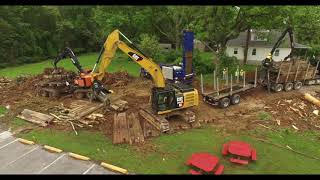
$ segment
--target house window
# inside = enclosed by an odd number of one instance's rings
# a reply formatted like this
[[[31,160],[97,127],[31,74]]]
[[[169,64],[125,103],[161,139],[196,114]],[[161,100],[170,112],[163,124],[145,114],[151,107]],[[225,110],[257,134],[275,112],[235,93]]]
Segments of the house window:
[[[238,48],[234,48],[234,54],[238,54]]]
[[[278,56],[279,56],[279,49],[277,49],[276,51],[275,49],[275,54],[273,55]]]
[[[252,51],[252,55],[256,55],[256,50],[255,47]]]

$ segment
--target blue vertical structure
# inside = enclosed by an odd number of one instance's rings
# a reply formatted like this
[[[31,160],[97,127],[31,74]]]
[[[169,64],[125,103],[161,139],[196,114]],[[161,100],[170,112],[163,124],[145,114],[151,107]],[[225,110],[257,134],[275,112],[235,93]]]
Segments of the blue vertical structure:
[[[183,45],[182,43],[183,49],[182,71],[183,75],[185,84],[186,83],[192,83],[194,75],[193,64],[193,57],[194,39],[194,33],[190,30],[184,30],[183,33]]]

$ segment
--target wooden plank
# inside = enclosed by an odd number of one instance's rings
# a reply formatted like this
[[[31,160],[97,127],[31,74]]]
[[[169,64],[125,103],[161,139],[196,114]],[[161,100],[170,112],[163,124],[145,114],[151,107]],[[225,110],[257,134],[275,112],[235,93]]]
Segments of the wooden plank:
[[[17,116],[17,117],[22,119],[39,125],[45,127],[55,118],[52,116],[41,113],[27,109],[25,109],[20,113],[22,114]]]
[[[130,142],[130,140],[129,127],[127,122],[126,113],[118,113],[120,114],[115,114],[114,117],[113,135],[113,144],[126,143]]]
[[[141,125],[138,119],[135,115],[134,113],[131,113],[128,118],[129,119],[128,124],[129,124],[130,140],[130,144],[133,143],[139,143],[144,142],[144,136]]]
[[[77,118],[79,119],[90,114],[99,109],[103,107],[105,105],[102,103],[97,106],[94,106],[89,108],[85,111],[80,113]]]

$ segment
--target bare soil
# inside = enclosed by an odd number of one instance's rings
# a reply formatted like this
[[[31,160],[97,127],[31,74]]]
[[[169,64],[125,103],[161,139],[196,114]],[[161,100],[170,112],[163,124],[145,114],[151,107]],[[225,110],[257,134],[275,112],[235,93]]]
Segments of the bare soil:
[[[308,130],[318,130],[320,127],[320,115],[316,115],[312,112],[320,108],[308,102],[303,99],[303,93],[307,92],[319,98],[320,98],[319,87],[315,86],[305,87],[298,91],[274,93],[270,93],[265,89],[261,87],[253,89],[245,94],[241,95],[241,104],[228,107],[227,109],[222,109],[207,104],[203,102],[200,95],[200,105],[191,109],[196,113],[198,121],[203,125],[207,124],[216,128],[226,133],[243,133],[263,126],[273,128],[291,128],[301,132]],[[35,84],[42,80],[43,73],[39,75],[14,79],[6,87],[1,87],[0,96],[0,106],[10,106],[10,111],[2,117],[0,122],[6,124],[20,113],[25,108],[44,113],[48,113],[49,109],[60,104],[70,104],[74,99],[67,97],[56,99],[36,96],[34,88]],[[140,78],[131,77],[125,72],[119,72],[115,73],[107,73],[103,81],[104,85],[111,89],[115,92],[112,97],[113,100],[120,99],[127,101],[129,105],[128,113],[137,113],[139,108],[148,106],[150,102],[150,90],[153,85],[153,81]],[[106,112],[104,117],[101,121],[101,124],[90,129],[94,131],[102,131],[107,137],[111,137],[113,124],[114,112]],[[185,121],[170,119],[170,127],[176,127],[185,125]],[[260,120],[258,115],[264,112],[270,114],[272,118],[268,120]],[[71,126],[65,126],[53,125],[54,128],[72,131]],[[194,86],[200,91],[200,86],[198,81],[194,81]],[[206,86],[205,89],[210,90],[211,86]],[[47,73],[48,69],[43,72]],[[103,111],[98,112],[103,114]]]

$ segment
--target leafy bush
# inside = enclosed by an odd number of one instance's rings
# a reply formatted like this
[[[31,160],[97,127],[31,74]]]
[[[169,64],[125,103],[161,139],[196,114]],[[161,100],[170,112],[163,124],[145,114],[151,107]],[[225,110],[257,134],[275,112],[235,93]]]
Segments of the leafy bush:
[[[178,50],[173,49],[169,50],[162,50],[163,57],[162,61],[168,64],[178,64],[182,62],[182,50],[180,49]]]
[[[214,69],[213,60],[212,62],[212,57],[207,57],[201,56],[201,52],[197,49],[194,49],[193,54],[193,61],[194,67],[196,72],[199,73],[205,74],[212,73]]]
[[[220,75],[223,69],[224,68],[228,68],[228,72],[230,73],[234,73],[237,69],[237,65],[239,65],[239,60],[235,57],[234,56],[232,57],[227,56],[224,52],[223,54],[219,54],[218,57],[220,62],[219,67],[222,67],[220,68],[219,69],[219,71]]]
[[[159,63],[160,60],[161,62],[162,56],[161,58],[162,54],[161,49],[159,44],[159,40],[158,37],[154,36],[155,35],[141,34],[140,37],[140,42],[139,47],[143,53],[147,55],[147,56],[151,58],[155,61]]]

